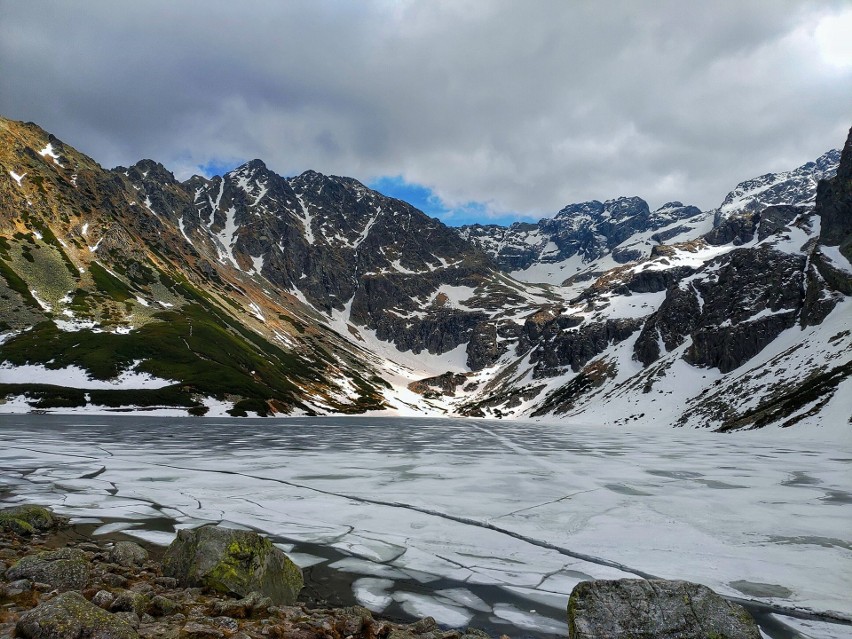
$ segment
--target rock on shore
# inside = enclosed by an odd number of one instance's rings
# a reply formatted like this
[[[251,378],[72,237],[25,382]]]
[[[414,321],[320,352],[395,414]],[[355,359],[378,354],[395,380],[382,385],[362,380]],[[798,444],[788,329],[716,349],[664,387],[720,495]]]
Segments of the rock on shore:
[[[301,570],[280,550],[267,539],[251,531],[231,529],[208,525],[197,528],[181,530],[166,552],[163,562],[164,575],[176,578],[179,584],[188,587],[202,587],[219,592],[244,597],[255,591],[271,599],[275,605],[293,605],[304,584]]]
[[[755,622],[742,607],[726,600],[705,586],[684,581],[621,579],[582,582],[575,587],[570,597],[568,607],[569,639],[760,639],[761,635]]]
[[[164,575],[163,566],[135,542],[95,540],[57,530],[65,521],[44,509],[0,511],[0,522],[15,521],[11,526],[0,524],[0,635],[39,639],[256,639],[489,639],[486,633],[476,630],[444,630],[430,616],[408,625],[374,618],[369,610],[358,606],[322,610],[298,604],[281,605],[271,595],[254,590],[235,596],[239,589],[273,583],[270,593],[297,591],[294,571],[284,568],[278,584],[267,572],[279,565],[286,566],[280,550],[254,533],[204,527],[183,533],[168,553],[172,557],[169,572],[181,577]],[[218,582],[201,579],[205,565],[220,566],[224,562],[238,578]],[[196,578],[195,586],[181,585]],[[190,557],[189,547],[200,553]],[[175,565],[188,567],[185,573]]]

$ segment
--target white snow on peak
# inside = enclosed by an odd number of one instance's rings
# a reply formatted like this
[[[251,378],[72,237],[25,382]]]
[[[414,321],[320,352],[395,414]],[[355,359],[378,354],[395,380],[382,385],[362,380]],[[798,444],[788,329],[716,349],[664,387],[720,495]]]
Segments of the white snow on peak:
[[[257,186],[258,192],[253,203],[248,206],[252,207],[256,206],[265,195],[268,191],[267,182],[262,183],[257,179],[254,184]]]
[[[151,203],[150,198],[147,194],[145,200],[142,204],[153,214],[158,217],[159,217],[157,213],[153,209]]]
[[[262,322],[266,322],[265,318],[261,311],[260,307],[254,302],[250,302],[249,305],[252,315]]]
[[[215,236],[226,252],[223,257],[220,251],[220,262],[224,263],[226,257],[235,267],[240,268],[233,254],[233,248],[235,241],[235,237],[239,227],[235,220],[236,210],[233,206],[225,212],[225,227]]]
[[[380,217],[382,212],[382,208],[378,207],[375,215],[369,220],[365,226],[364,230],[362,232],[352,245],[352,249],[353,248],[357,249],[369,235],[370,231]]]
[[[22,184],[22,179],[27,175],[26,173],[20,174],[20,175],[15,172],[10,170],[9,172],[11,176],[17,183],[20,187]]]
[[[301,220],[304,230],[304,236],[309,245],[314,245],[315,239],[312,228],[312,216],[300,195],[296,193],[296,198],[301,208],[303,215]]]
[[[178,223],[179,229],[184,238],[186,239],[188,243],[192,244],[192,241],[186,232],[185,227],[182,216],[178,218]]]
[[[47,156],[52,158],[54,163],[59,166],[64,168],[62,164],[59,161],[59,155],[55,151],[51,143],[48,143],[40,152],[39,150],[39,155],[43,156]]]

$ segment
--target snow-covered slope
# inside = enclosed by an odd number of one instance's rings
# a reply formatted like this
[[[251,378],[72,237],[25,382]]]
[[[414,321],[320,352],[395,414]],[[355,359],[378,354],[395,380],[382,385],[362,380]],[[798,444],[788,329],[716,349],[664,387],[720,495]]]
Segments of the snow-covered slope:
[[[718,220],[740,213],[758,211],[768,206],[781,204],[796,205],[813,205],[816,197],[817,185],[819,181],[833,177],[837,171],[841,153],[836,148],[827,152],[812,162],[807,163],[793,170],[767,174],[742,182],[728,194],[715,212]]]
[[[852,340],[848,296],[852,294],[850,172],[852,153],[849,141],[839,163],[836,151],[795,170],[741,183],[718,210],[703,212],[675,201],[653,211],[638,197],[570,205],[539,224],[450,228],[403,202],[382,196],[352,179],[311,172],[284,179],[256,159],[222,176],[181,181],[151,159],[108,171],[36,127],[0,119],[0,260],[0,395],[16,398],[6,408],[105,410],[131,405],[145,409],[270,414],[381,412],[505,417],[580,416],[587,422],[647,423],[731,429],[777,424],[826,423],[845,411]],[[39,381],[29,373],[42,369],[55,372]],[[130,384],[143,378],[158,380],[156,387]],[[56,382],[60,371],[73,371],[64,384]]]

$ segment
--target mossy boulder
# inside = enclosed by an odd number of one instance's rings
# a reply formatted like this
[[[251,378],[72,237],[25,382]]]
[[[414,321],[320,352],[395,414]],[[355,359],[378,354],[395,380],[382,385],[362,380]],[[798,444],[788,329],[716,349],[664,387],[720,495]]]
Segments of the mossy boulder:
[[[54,514],[48,508],[32,505],[24,505],[0,510],[0,530],[7,531],[26,536],[55,529],[67,522],[66,518]]]
[[[138,639],[138,634],[128,622],[95,606],[77,592],[66,592],[40,604],[35,608],[23,614],[18,621],[16,627],[16,636],[28,639],[60,639],[84,637],[88,639]]]
[[[181,530],[166,552],[163,561],[163,574],[176,578],[183,587],[203,587],[213,591],[244,597],[255,591],[270,598],[275,605],[293,605],[303,585],[302,572],[285,554],[267,539],[251,531],[228,529],[210,525],[198,528]]]
[[[46,551],[23,557],[6,572],[6,579],[12,581],[20,579],[29,579],[33,581],[47,584],[59,590],[79,590],[85,587],[90,573],[90,565],[82,550],[70,548],[64,548],[54,551]]]
[[[568,605],[569,639],[760,639],[761,635],[755,622],[742,607],[726,600],[705,586],[685,581],[622,579],[615,580],[585,581],[578,584],[571,593]]]

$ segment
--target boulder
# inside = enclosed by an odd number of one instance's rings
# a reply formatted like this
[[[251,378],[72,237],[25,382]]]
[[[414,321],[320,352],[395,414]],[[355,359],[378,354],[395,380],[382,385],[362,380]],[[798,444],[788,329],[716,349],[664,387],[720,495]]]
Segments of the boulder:
[[[21,535],[29,535],[54,529],[64,523],[66,519],[52,513],[48,508],[31,505],[24,505],[0,510],[0,530],[9,531]]]
[[[54,588],[61,590],[78,590],[84,588],[89,578],[90,567],[82,550],[70,548],[65,548],[54,551],[46,551],[23,557],[6,572],[6,578],[12,581],[20,579],[29,579],[33,581],[48,584]]]
[[[117,594],[115,598],[111,603],[109,609],[112,612],[132,612],[140,617],[146,612],[150,603],[150,598],[144,594],[127,590],[123,590]]]
[[[569,639],[730,639],[760,639],[761,635],[755,622],[742,607],[724,599],[706,586],[684,581],[623,579],[617,580],[584,581],[578,584],[571,593],[568,605]]]
[[[254,591],[268,597],[277,605],[293,605],[303,585],[302,571],[280,550],[267,539],[251,531],[228,529],[210,525],[198,528],[181,530],[166,552],[163,561],[163,574],[176,578],[181,585],[187,587],[202,587],[215,591],[245,597]]]
[[[116,564],[126,567],[135,567],[143,565],[148,558],[148,552],[141,546],[135,542],[127,541],[117,541],[109,552],[109,561]]]
[[[16,625],[16,636],[28,639],[59,639],[83,637],[90,639],[135,639],[139,636],[130,624],[87,601],[83,596],[75,592],[67,592],[59,595],[22,615]]]

